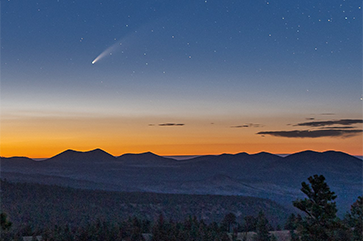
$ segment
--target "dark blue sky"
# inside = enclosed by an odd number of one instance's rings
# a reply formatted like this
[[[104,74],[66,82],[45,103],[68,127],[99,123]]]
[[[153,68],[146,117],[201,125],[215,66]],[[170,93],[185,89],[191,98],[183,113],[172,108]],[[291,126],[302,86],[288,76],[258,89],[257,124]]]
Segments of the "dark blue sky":
[[[44,118],[64,120],[59,124],[71,133],[77,128],[73,121],[81,119],[91,126],[85,132],[103,133],[108,132],[99,126],[93,126],[94,118],[112,120],[121,124],[112,127],[122,133],[125,129],[144,139],[158,139],[161,147],[166,139],[184,139],[172,145],[191,145],[186,136],[182,137],[171,127],[165,135],[156,130],[146,134],[143,128],[166,122],[182,122],[184,133],[199,133],[196,145],[209,145],[212,138],[222,140],[214,144],[232,145],[231,152],[251,139],[261,138],[257,131],[284,130],[296,130],[286,125],[301,122],[308,118],[323,120],[354,118],[362,118],[362,4],[358,1],[299,1],[295,0],[271,1],[219,1],[215,0],[167,1],[126,0],[122,1],[64,1],[60,0],[28,1],[9,0],[1,2],[1,91],[3,123],[10,128],[21,128],[34,134],[39,126],[28,124],[36,119],[39,124]],[[226,134],[224,128],[258,122],[258,127]],[[50,128],[42,137],[58,135],[56,129]],[[184,154],[176,147],[164,153],[173,154]],[[214,125],[213,129],[195,131],[210,123]],[[104,142],[115,142],[113,137],[105,135]],[[136,138],[132,143],[137,147],[141,140]],[[81,140],[87,135],[82,133],[75,140]],[[79,147],[88,149],[95,143]],[[275,142],[276,137],[269,137],[271,143]],[[125,145],[124,140],[120,140],[119,146]],[[75,139],[70,133],[66,138]],[[92,64],[102,52],[101,58]],[[117,149],[106,145],[106,149]],[[99,133],[91,138],[99,138]]]

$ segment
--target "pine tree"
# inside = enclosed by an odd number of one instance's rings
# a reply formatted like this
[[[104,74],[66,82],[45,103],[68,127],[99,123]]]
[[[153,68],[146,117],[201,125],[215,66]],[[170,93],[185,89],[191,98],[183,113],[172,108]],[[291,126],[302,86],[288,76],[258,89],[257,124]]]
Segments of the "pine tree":
[[[267,220],[263,211],[260,211],[257,218],[257,222],[256,229],[257,235],[255,236],[255,240],[258,241],[269,241],[270,239],[270,235],[268,229],[269,225],[268,220]]]
[[[2,213],[0,214],[1,230],[4,231],[9,231],[12,225],[12,222],[9,221],[7,217],[7,214],[6,213]]]
[[[288,218],[284,226],[284,229],[287,230],[295,230],[296,228],[296,216],[293,212]]]
[[[227,231],[231,233],[232,231],[231,226],[236,223],[236,215],[233,213],[229,213],[227,214],[226,214],[222,222],[227,227]]]
[[[271,241],[277,241],[277,240],[276,236],[272,234],[270,240]]]
[[[334,230],[339,226],[336,220],[336,214],[337,212],[336,203],[332,201],[337,197],[334,192],[330,191],[330,187],[326,184],[324,175],[315,175],[308,178],[310,185],[304,182],[303,181],[301,190],[308,198],[297,200],[293,202],[294,206],[304,212],[306,215],[300,223],[301,229],[301,236],[302,240],[316,241],[327,240],[332,240]]]
[[[359,196],[356,202],[351,206],[350,213],[348,214],[348,218],[349,226],[353,228],[353,240],[363,240],[363,229],[362,231],[363,225],[363,200],[362,196]]]
[[[256,229],[257,219],[255,217],[251,216],[245,216],[244,219],[244,225],[243,227],[246,232],[253,231],[257,230]]]
[[[289,240],[294,241],[299,241],[300,240],[298,236],[294,231],[295,230],[290,230],[290,235],[291,239]]]

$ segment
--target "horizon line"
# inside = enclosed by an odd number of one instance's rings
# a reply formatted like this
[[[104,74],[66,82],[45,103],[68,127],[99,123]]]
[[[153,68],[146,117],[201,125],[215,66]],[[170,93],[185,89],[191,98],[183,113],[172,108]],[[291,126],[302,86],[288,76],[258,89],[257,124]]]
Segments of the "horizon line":
[[[150,150],[142,152],[136,152],[134,153],[130,152],[126,152],[119,155],[114,155],[100,148],[96,148],[88,150],[80,150],[70,149],[70,148],[63,151],[56,153],[56,154],[49,157],[32,157],[23,155],[3,156],[0,153],[0,157],[3,158],[24,157],[29,158],[35,160],[43,160],[48,159],[63,153],[67,151],[73,151],[83,153],[91,152],[96,150],[100,150],[112,156],[117,157],[127,154],[139,154],[150,153],[154,154],[158,156],[176,159],[180,160],[197,157],[202,156],[206,156],[210,155],[215,156],[226,154],[234,155],[236,154],[245,153],[249,155],[252,155],[262,153],[267,153],[283,157],[302,152],[309,151],[320,153],[328,152],[329,151],[340,152],[356,157],[360,159],[363,159],[363,154],[359,154],[357,155],[342,151],[338,150],[333,150],[331,149],[320,151],[310,149],[300,150],[295,152],[289,153],[274,153],[266,151],[262,151],[251,153],[245,152],[247,151],[242,151],[234,153],[230,153],[224,152],[220,153],[196,154],[169,154],[161,155],[151,151]]]

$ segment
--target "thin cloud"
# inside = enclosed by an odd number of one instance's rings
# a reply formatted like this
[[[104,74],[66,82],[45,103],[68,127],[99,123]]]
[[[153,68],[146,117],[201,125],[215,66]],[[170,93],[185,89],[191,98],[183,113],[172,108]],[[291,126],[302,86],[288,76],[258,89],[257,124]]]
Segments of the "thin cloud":
[[[162,124],[158,124],[158,126],[163,126],[161,127],[170,126],[183,126],[186,124],[180,123],[160,123]]]
[[[307,120],[314,120],[316,118],[304,118]]]
[[[307,130],[303,130],[281,131],[265,131],[259,132],[256,134],[263,135],[269,135],[277,137],[296,138],[309,138],[330,137],[351,137],[363,132],[363,130],[357,129],[353,130],[339,129],[329,129],[327,130],[312,130],[314,131]]]
[[[331,129],[353,129],[356,127],[352,126],[342,126],[338,127],[321,127],[320,129],[330,130]]]
[[[236,126],[232,126],[229,128],[246,128],[250,126],[248,125],[240,125]]]
[[[335,115],[335,113],[321,113],[321,115]]]
[[[302,126],[319,127],[336,125],[346,125],[344,126],[351,125],[361,123],[363,123],[363,120],[361,119],[340,119],[342,120],[324,121],[318,121],[299,123],[294,126]]]
[[[231,126],[230,128],[241,128],[256,127],[261,127],[261,125],[260,124],[256,124],[250,123],[248,124],[239,125],[235,126]]]

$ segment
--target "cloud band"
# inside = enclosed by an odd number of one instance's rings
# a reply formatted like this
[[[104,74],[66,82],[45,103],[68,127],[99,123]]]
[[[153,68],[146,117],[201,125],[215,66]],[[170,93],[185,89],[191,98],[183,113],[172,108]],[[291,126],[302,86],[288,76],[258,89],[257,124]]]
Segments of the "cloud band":
[[[256,134],[263,135],[269,135],[278,137],[295,138],[309,138],[330,137],[351,137],[363,132],[363,130],[357,130],[359,129],[354,130],[338,129],[331,129],[327,130],[312,130],[314,131],[307,130],[303,130],[281,131],[265,131],[259,132]]]

